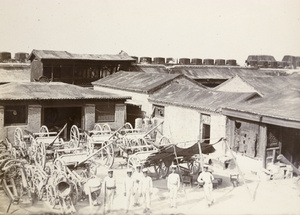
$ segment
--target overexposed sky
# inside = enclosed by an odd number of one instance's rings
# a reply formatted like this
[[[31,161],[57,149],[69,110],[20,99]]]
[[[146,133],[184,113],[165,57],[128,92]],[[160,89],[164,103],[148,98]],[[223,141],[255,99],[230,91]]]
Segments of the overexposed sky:
[[[261,54],[272,55],[279,61],[286,55],[300,56],[300,0],[150,0],[40,0],[0,0],[0,51],[19,52],[30,52],[34,49],[57,50],[68,51],[74,53],[99,54],[116,54],[123,50],[133,56],[166,57],[209,58],[236,59],[241,66],[249,54]]]

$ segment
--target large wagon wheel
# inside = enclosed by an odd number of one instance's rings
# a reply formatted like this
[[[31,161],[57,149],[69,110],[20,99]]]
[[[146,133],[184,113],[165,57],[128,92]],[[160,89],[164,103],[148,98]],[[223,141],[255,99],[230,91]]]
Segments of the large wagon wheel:
[[[130,156],[129,157],[127,164],[127,168],[130,168],[135,170],[137,166],[137,165],[141,165],[141,160],[137,157],[138,156],[134,154]]]
[[[40,127],[39,132],[39,136],[42,137],[49,137],[49,131],[47,126],[44,125]]]
[[[70,130],[70,139],[75,142],[78,142],[79,144],[80,136],[80,135],[78,127],[75,125],[73,125]]]
[[[125,132],[126,133],[133,133],[133,128],[131,124],[132,123],[127,122],[127,124],[126,122],[124,126]]]
[[[57,195],[56,196],[56,191],[53,185],[49,184],[51,185],[48,184],[46,187],[47,201],[50,205],[50,207],[51,205],[53,209],[56,203]]]
[[[40,172],[36,170],[33,174],[32,180],[39,200],[42,200],[44,192],[45,186],[44,188],[45,181],[44,181],[45,179],[41,176]]]
[[[14,132],[14,143],[15,145],[21,153],[22,156],[25,157],[27,149],[26,142],[24,140],[24,136],[23,132],[21,128],[17,127]]]
[[[101,134],[102,129],[103,130],[101,126],[102,125],[98,123],[94,125],[93,131],[100,131],[98,132],[94,132],[95,135],[100,134]]]
[[[154,165],[154,168],[158,178],[164,178],[168,175],[169,171],[169,166],[166,166],[164,162],[162,161],[160,162],[159,163]]]
[[[164,136],[162,136],[159,141],[158,144],[159,146],[163,146],[172,144],[170,139]]]
[[[114,159],[114,150],[113,145],[106,141],[102,144],[101,148],[102,148],[97,154],[97,162],[104,166],[108,167],[109,168],[113,165]]]
[[[109,125],[110,124],[105,123],[102,128],[103,130],[104,131],[108,133],[111,133],[111,129]]]
[[[35,166],[31,165],[26,165],[24,166],[25,170],[25,176],[29,190],[32,192],[33,192],[35,187],[34,186],[33,178],[33,174],[35,170]]]
[[[36,148],[36,152],[34,158],[35,164],[40,166],[43,170],[44,169],[46,162],[46,151],[45,144],[41,142],[38,144],[37,144]]]
[[[54,169],[55,169],[59,172],[64,172],[65,174],[66,170],[65,162],[59,157],[55,159],[54,164]]]

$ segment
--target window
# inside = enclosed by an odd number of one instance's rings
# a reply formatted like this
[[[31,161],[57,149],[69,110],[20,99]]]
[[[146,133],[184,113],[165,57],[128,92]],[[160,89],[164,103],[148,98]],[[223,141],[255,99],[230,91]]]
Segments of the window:
[[[23,124],[27,122],[27,115],[28,115],[27,111],[27,107],[25,105],[21,105],[19,106],[5,106],[4,120],[4,124],[6,125],[19,124]]]
[[[114,122],[115,120],[115,104],[113,103],[108,102],[104,102],[96,106],[96,122]]]
[[[164,108],[165,107],[161,106],[154,105],[153,108],[154,106],[153,114],[154,116],[152,117],[159,117],[163,118],[164,116]]]

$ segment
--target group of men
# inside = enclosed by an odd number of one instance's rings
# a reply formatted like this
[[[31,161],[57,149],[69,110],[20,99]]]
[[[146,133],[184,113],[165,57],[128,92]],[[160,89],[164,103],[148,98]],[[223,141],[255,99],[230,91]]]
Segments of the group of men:
[[[153,191],[153,187],[152,178],[148,174],[148,169],[146,168],[142,169],[141,165],[137,165],[135,170],[133,173],[132,169],[127,169],[127,175],[125,179],[123,184],[124,188],[124,192],[126,213],[128,213],[131,205],[132,200],[134,202],[133,206],[138,208],[142,204],[144,208],[143,213],[151,213],[150,207],[151,205],[151,196]],[[104,197],[104,204],[106,213],[110,212],[112,208],[114,197],[116,193],[116,181],[113,175],[113,171],[111,168],[108,172],[108,176],[105,177],[103,183]],[[170,197],[170,208],[177,208],[177,195],[180,185],[180,176],[176,172],[176,166],[172,164],[171,168],[171,172],[167,179],[167,186],[169,191]],[[214,202],[211,194],[213,186],[212,187],[212,182],[214,179],[213,175],[208,171],[208,167],[206,164],[204,167],[204,171],[200,173],[197,180],[203,184],[205,195],[207,202],[208,206],[211,206]]]

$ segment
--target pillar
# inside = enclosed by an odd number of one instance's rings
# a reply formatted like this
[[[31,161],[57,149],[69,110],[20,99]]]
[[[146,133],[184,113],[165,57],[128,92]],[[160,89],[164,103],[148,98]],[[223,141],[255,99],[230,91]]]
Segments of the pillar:
[[[87,104],[83,106],[83,114],[82,119],[83,117],[82,129],[87,130],[92,130],[95,124],[95,104]]]
[[[0,106],[0,141],[3,140],[4,142],[5,138],[4,125],[4,106]]]
[[[259,147],[259,154],[260,152],[259,157],[263,158],[262,159],[262,167],[265,168],[266,168],[266,154],[267,138],[267,126],[264,124],[260,124],[259,129],[259,137],[258,141]]]
[[[41,115],[42,109],[41,105],[28,105],[28,123],[27,121],[28,126],[27,129],[32,132],[38,132],[41,126]]]

